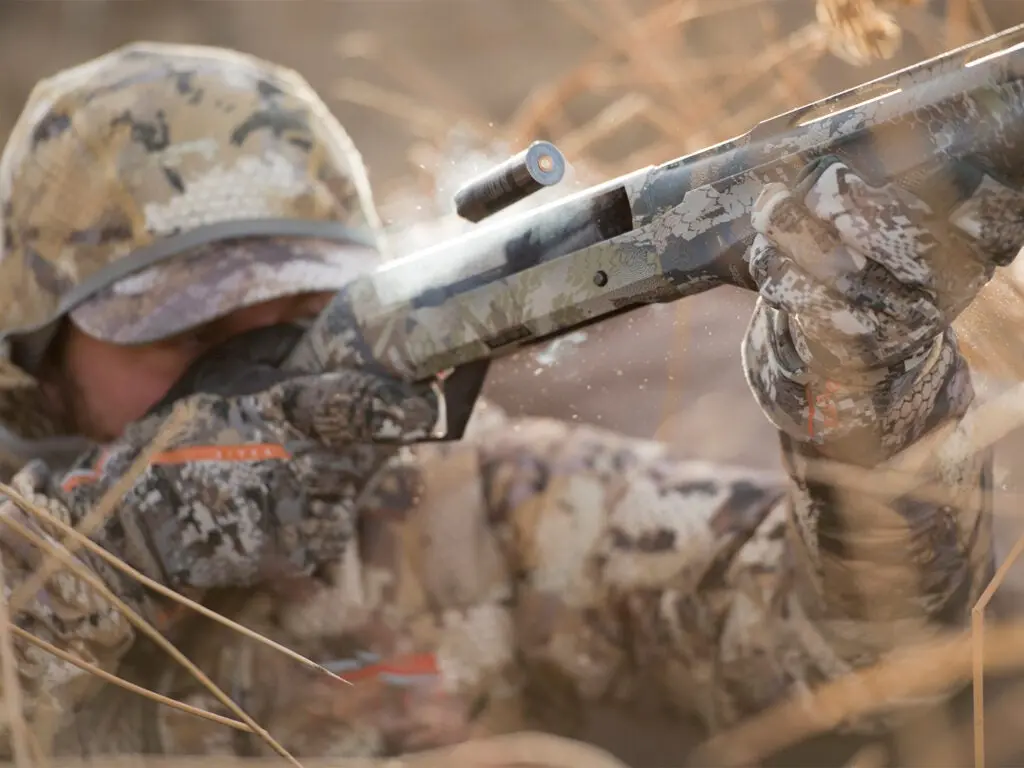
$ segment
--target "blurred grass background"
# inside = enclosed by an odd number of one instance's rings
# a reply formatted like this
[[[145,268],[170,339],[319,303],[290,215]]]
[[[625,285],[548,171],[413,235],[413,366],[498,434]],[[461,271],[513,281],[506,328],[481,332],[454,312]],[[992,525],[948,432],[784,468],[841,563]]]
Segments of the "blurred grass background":
[[[298,69],[320,91],[360,146],[399,251],[460,228],[457,223],[437,224],[457,181],[539,137],[557,142],[574,166],[579,183],[592,183],[645,164],[664,161],[747,131],[759,120],[1024,20],[1024,4],[1015,0],[905,0],[886,3],[904,31],[894,56],[858,67],[830,53],[828,32],[817,23],[814,0],[193,0],[3,0],[0,11],[0,136],[5,137],[36,80],[135,39],[220,45],[244,50]],[[512,412],[591,422],[637,436],[665,439],[679,456],[773,468],[777,466],[776,438],[749,397],[738,364],[738,345],[752,306],[752,296],[724,288],[677,306],[650,308],[562,341],[557,347],[523,353],[499,364],[485,393]],[[650,734],[622,733],[599,716],[591,726],[592,738],[636,766],[673,764],[694,735],[677,724],[650,717]],[[1003,464],[1019,462],[1024,451],[1009,444]],[[1016,536],[1009,530],[1004,552]]]

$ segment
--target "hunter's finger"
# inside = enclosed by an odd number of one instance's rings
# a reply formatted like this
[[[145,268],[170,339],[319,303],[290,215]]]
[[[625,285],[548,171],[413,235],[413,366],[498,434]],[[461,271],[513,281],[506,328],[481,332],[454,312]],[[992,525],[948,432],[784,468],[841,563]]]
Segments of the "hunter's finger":
[[[882,266],[864,259],[841,244],[837,245],[829,256],[818,261],[832,265],[825,279],[811,273],[795,255],[801,248],[800,233],[790,236],[777,234],[775,239],[760,235],[755,238],[749,256],[751,275],[760,288],[768,278],[767,271],[770,265],[785,258],[791,260],[805,276],[822,284],[833,299],[886,317],[894,324],[926,324],[937,327],[942,321],[942,316],[925,295],[903,285]],[[806,299],[790,298],[788,311],[803,312],[813,309],[806,302],[816,301],[819,294],[802,291]],[[759,224],[769,231],[776,231],[766,216]],[[777,284],[781,278],[777,273],[773,279]],[[789,243],[790,248],[781,247],[783,243]],[[794,277],[792,281],[797,282],[802,278]],[[819,272],[826,273],[825,269],[820,267]]]
[[[940,246],[933,232],[924,222],[929,210],[923,203],[914,200],[896,186],[872,187],[841,161],[820,164],[813,174],[801,185],[805,191],[803,202],[810,212],[832,225],[842,243],[857,252],[883,265],[903,284],[933,290],[934,276],[932,263],[928,256]]]
[[[421,441],[429,437],[437,425],[440,417],[440,404],[436,391],[425,385],[414,385],[397,380],[387,379],[353,370],[301,377],[281,383],[263,393],[247,397],[247,407],[255,408],[266,421],[280,420],[289,425],[302,435],[330,447],[341,447],[358,442],[391,443],[405,444]]]
[[[994,182],[982,185],[980,173],[973,172],[978,191],[968,201],[953,210],[960,223],[926,213],[928,206],[894,185],[883,188],[871,187],[840,163],[832,163],[817,173],[805,196],[808,206],[815,214],[829,217],[842,241],[851,248],[858,249],[872,261],[881,265],[905,286],[926,291],[941,310],[951,312],[950,320],[990,277],[995,264],[1005,258],[1005,243],[1011,241],[1014,229],[1024,234],[1022,225],[1002,227],[990,212],[1001,215],[1012,213],[1012,205],[1024,203],[1024,199],[1015,197],[1009,189]],[[970,183],[971,165],[960,162],[957,173],[961,184]],[[1022,210],[1015,211],[1020,222]]]
[[[970,197],[950,213],[949,220],[952,225],[977,243],[995,265],[1004,266],[1012,262],[1024,243],[1024,194],[1001,183],[988,174],[983,172],[979,183]]]
[[[943,328],[943,316],[924,295],[904,290],[880,265],[869,264],[866,270],[852,278],[844,276],[831,285],[826,285],[810,277],[791,259],[763,236],[758,235],[750,248],[750,269],[761,295],[767,303],[796,319],[808,343],[816,347],[809,352],[822,363],[847,368],[862,368],[884,365],[903,354],[907,348],[925,343]]]
[[[855,333],[872,332],[877,323],[871,314],[852,304],[825,284],[808,275],[792,258],[764,236],[758,234],[750,248],[750,272],[763,298],[774,307],[791,315],[803,317],[812,315],[824,318],[834,318],[840,326],[845,326]]]
[[[783,185],[768,185],[755,204],[752,220],[755,229],[763,234],[805,272],[828,287],[834,295],[842,296],[848,303],[886,315],[898,324],[913,321],[938,322],[939,316],[927,306],[926,297],[903,285],[883,267],[847,247],[830,227],[813,215]],[[755,262],[762,264],[769,257],[758,254],[751,255]],[[916,317],[921,310],[928,314],[927,318]],[[765,247],[762,241],[757,249]]]
[[[827,224],[815,216],[783,185],[773,183],[765,186],[755,203],[751,215],[751,222],[754,229],[774,243],[812,277],[825,284],[830,284],[841,276],[855,274],[861,270],[866,262],[864,258],[844,246],[836,232]]]
[[[838,298],[822,283],[809,277],[794,262],[769,244],[762,253],[772,255],[762,260],[752,257],[753,267],[763,301],[784,312],[804,331],[799,348],[811,358],[832,369],[866,367],[865,350],[878,346],[874,341],[878,336],[879,325],[874,317]]]

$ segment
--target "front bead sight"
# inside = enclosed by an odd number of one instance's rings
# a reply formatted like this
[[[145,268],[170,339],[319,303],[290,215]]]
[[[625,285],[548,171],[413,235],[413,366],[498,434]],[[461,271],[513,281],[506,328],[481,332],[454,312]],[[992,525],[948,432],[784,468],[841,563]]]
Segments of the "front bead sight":
[[[564,176],[566,165],[564,156],[551,142],[536,141],[525,150],[466,184],[454,196],[455,209],[459,216],[474,223],[494,214],[524,199],[542,188],[556,185]]]

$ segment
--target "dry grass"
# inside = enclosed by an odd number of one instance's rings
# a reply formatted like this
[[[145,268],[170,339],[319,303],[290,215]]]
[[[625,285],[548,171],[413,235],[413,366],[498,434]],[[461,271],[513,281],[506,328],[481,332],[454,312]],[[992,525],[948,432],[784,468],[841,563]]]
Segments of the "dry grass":
[[[398,50],[381,50],[372,33],[362,32],[339,41],[338,54],[372,60],[394,81],[391,89],[351,79],[337,83],[336,95],[408,124],[411,134],[410,165],[419,171],[419,192],[436,188],[439,170],[447,164],[453,125],[462,126],[461,140],[482,151],[494,142],[514,148],[540,137],[556,140],[585,179],[602,180],[644,164],[661,162],[744,132],[759,120],[864,79],[856,68],[839,69],[845,82],[824,82],[814,74],[835,59],[866,66],[884,58],[895,66],[911,39],[929,55],[993,30],[980,0],[950,0],[946,19],[928,17],[921,1],[822,0],[795,26],[779,15],[783,4],[769,0],[562,0],[549,9],[593,34],[593,48],[577,65],[536,89],[515,114],[498,125],[418,62],[405,61]],[[15,636],[45,648],[114,684],[231,727],[256,733],[286,761],[299,765],[281,745],[156,631],[82,569],[70,555],[80,546],[105,557],[87,538],[108,516],[149,455],[173,434],[173,422],[127,476],[74,531],[65,528],[64,548],[34,538],[46,555],[37,575],[16,589],[8,604],[0,605],[0,668],[17,766],[41,765],[46,757],[22,718],[11,646]],[[788,701],[706,744],[697,756],[705,764],[752,764],[798,740],[829,728],[847,716],[872,714],[895,697],[937,695],[972,677],[979,697],[982,638],[987,668],[1002,670],[1024,668],[1024,625],[982,627],[983,609],[997,586],[998,578],[977,608],[973,630],[937,641],[928,647],[902,650],[875,668],[841,679],[799,700]],[[45,644],[12,625],[7,617],[59,567],[74,568],[178,663],[184,665],[238,719],[202,712],[131,685]],[[385,763],[396,768],[433,768],[437,766],[617,766],[621,764],[590,747],[537,734],[521,734]],[[915,480],[947,441],[969,440],[978,450],[1024,424],[1023,384],[983,408],[956,429],[941,433],[870,477],[873,485],[885,484],[892,493],[943,494],[942,487],[921,488]],[[103,765],[206,766],[252,764],[254,760],[145,760],[102,760]],[[885,766],[889,758],[880,745],[863,749],[849,765]],[[821,476],[856,487],[860,479],[847,467],[820,466]],[[1018,691],[1001,701],[990,716],[1004,724],[1024,695]],[[977,765],[984,765],[982,706],[971,728]],[[1007,350],[986,337],[992,349],[977,347],[976,355],[998,365]],[[227,620],[148,581],[146,585],[213,619]],[[330,761],[333,766],[385,766],[381,761]],[[47,513],[5,489],[32,516]],[[946,735],[952,740],[970,737],[959,725]],[[122,572],[144,581],[142,575],[121,563]],[[9,522],[21,534],[32,539],[30,530]],[[992,749],[1002,755],[1009,747],[1002,743]]]
[[[347,759],[320,758],[303,761],[304,768],[629,768],[621,762],[601,750],[579,742],[536,732],[523,732],[464,742],[458,745],[385,760],[355,758]],[[55,760],[52,764],[53,768],[161,768],[260,768],[280,765],[280,761],[258,758],[196,757],[192,758],[171,758],[126,756],[87,761],[72,759]]]
[[[901,46],[912,41],[927,56],[994,30],[978,0],[952,0],[946,20],[927,15],[924,0],[818,0],[802,24],[791,24],[793,3],[776,0],[567,0],[552,4],[550,11],[589,31],[594,37],[593,49],[577,65],[537,87],[510,118],[500,123],[460,99],[450,86],[417,63],[404,61],[398,51],[382,51],[371,32],[358,32],[340,40],[337,52],[344,58],[367,58],[394,82],[390,88],[350,79],[340,80],[333,95],[405,122],[411,135],[410,170],[424,172],[432,185],[434,170],[422,162],[432,149],[440,159],[455,124],[474,134],[481,143],[521,146],[537,138],[554,139],[573,162],[583,162],[595,177],[609,178],[649,162],[662,162],[744,132],[757,121],[864,80],[863,71],[848,67],[825,82],[813,75],[816,68],[835,57],[858,66],[886,61],[905,66],[917,57],[901,57]],[[623,137],[610,155],[599,145],[613,137]]]

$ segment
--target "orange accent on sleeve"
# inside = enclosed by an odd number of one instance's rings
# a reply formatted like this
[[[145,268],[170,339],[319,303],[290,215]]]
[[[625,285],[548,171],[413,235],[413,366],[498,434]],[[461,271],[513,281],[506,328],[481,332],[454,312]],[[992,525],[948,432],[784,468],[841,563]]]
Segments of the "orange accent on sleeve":
[[[239,463],[291,458],[291,453],[281,444],[244,444],[233,445],[192,446],[158,453],[150,461],[151,465],[174,465],[192,462],[213,461]],[[95,482],[101,475],[108,456],[104,452],[92,470],[81,470],[70,473],[63,479],[61,486],[66,493],[79,486]]]
[[[287,459],[292,456],[281,444],[249,444],[247,445],[235,445],[193,446],[162,452],[155,455],[150,463],[168,465],[207,461],[216,461],[234,463],[240,463],[273,459]]]

